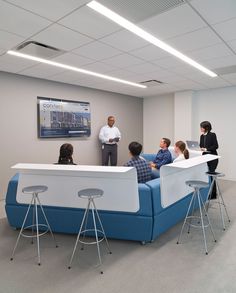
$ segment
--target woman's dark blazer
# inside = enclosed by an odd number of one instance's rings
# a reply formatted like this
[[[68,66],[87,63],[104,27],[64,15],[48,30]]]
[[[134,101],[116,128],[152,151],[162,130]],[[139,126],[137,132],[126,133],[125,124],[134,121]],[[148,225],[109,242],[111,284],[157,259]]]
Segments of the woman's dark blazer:
[[[202,134],[200,137],[200,146],[201,148],[205,148],[208,150],[205,152],[203,152],[203,156],[205,154],[210,154],[217,155],[218,143],[217,138],[215,133],[209,132],[205,135]],[[218,159],[208,162],[209,171],[211,172],[215,172],[215,170],[218,164]]]

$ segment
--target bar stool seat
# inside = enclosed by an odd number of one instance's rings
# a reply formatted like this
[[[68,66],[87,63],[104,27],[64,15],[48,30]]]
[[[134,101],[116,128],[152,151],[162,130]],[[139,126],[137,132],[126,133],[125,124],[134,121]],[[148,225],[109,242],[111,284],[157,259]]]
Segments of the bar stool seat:
[[[88,203],[84,213],[80,228],[77,237],[72,254],[68,268],[70,269],[78,243],[79,241],[82,245],[81,250],[85,249],[84,248],[84,244],[89,244],[87,245],[96,244],[98,253],[99,265],[101,266],[102,264],[100,250],[100,243],[104,240],[106,241],[106,245],[109,253],[111,254],[111,253],[104,229],[99,215],[96,207],[94,199],[102,197],[104,192],[100,189],[94,188],[89,188],[78,191],[78,196],[83,199],[87,199]],[[92,218],[93,226],[92,228],[88,228],[88,220],[90,212],[92,213]],[[93,241],[85,239],[86,233],[88,237],[89,236],[94,233],[95,235],[95,241]],[[101,269],[101,274],[103,274],[103,272]],[[98,227],[98,223],[99,225],[99,230]],[[80,238],[82,235],[82,239]]]
[[[210,230],[214,240],[216,242],[215,236],[208,216],[202,197],[200,191],[201,188],[205,188],[209,186],[208,183],[198,180],[189,180],[185,182],[185,184],[194,189],[193,195],[192,195],[185,219],[180,232],[177,242],[177,244],[179,244],[182,236],[183,230],[186,224],[188,224],[188,233],[190,233],[190,227],[201,228],[202,230],[204,241],[205,251],[206,255],[208,254],[208,250],[206,240],[205,228],[210,227]],[[200,212],[199,216],[193,214],[198,207]],[[193,225],[192,221],[193,219],[197,219],[197,223]],[[204,214],[206,217],[206,223],[204,223],[203,212],[204,210]]]
[[[36,238],[37,240],[37,247],[38,265],[41,265],[40,252],[39,241],[39,237],[45,234],[49,231],[50,231],[52,237],[55,243],[56,247],[58,247],[50,226],[42,206],[38,196],[39,193],[42,193],[48,190],[48,187],[44,185],[37,185],[33,186],[28,186],[23,188],[22,191],[25,194],[31,194],[32,196],[30,204],[28,206],[27,211],[25,215],[21,229],[18,236],[12,253],[11,259],[12,261],[21,236],[27,238],[31,238],[31,242],[33,245],[33,239]],[[39,223],[38,216],[38,206],[39,206],[46,223],[46,224]],[[31,208],[33,209],[32,222],[33,223],[25,227],[25,224],[28,218],[29,213]],[[27,233],[27,232],[30,228],[31,230],[31,234]],[[43,232],[39,232],[40,229]]]
[[[211,201],[210,196],[211,193],[213,189],[214,183],[216,186],[216,200],[214,200],[214,203],[218,204],[220,212],[223,229],[224,230],[226,229],[225,222],[225,217],[226,216],[227,219],[229,223],[230,221],[230,220],[225,203],[219,186],[218,179],[224,177],[225,175],[224,173],[216,172],[206,172],[206,173],[211,179],[211,183],[207,198],[208,200],[206,206],[207,211],[208,211],[210,202]],[[224,217],[224,212],[225,214],[226,215]]]

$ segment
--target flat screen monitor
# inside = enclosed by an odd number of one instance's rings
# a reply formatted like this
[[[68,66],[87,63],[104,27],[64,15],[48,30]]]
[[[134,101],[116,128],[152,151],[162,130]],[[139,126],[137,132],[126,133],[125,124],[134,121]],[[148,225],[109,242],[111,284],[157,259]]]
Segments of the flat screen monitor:
[[[41,138],[80,137],[89,137],[91,133],[91,122],[90,103],[86,102],[57,99],[45,97],[37,97],[38,127],[38,137]]]

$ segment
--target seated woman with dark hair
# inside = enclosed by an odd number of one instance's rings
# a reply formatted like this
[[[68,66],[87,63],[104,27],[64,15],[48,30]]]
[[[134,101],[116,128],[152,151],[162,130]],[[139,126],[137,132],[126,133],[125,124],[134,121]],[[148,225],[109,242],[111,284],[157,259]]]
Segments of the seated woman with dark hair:
[[[60,151],[58,162],[57,164],[61,164],[65,165],[68,164],[72,165],[76,165],[73,161],[72,154],[73,156],[73,146],[71,144],[67,143],[66,143],[62,145],[61,144]]]

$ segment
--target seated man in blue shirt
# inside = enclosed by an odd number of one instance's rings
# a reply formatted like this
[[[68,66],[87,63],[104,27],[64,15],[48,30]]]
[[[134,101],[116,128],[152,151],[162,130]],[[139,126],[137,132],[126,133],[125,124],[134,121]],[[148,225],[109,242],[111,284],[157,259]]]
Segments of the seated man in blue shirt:
[[[140,143],[136,142],[131,142],[129,145],[129,150],[131,155],[131,159],[123,166],[135,167],[137,172],[138,183],[144,183],[150,180],[151,180],[151,168],[148,163],[144,159],[139,156],[142,150],[142,146]]]
[[[170,152],[168,148],[171,142],[170,139],[166,138],[162,138],[160,142],[160,149],[157,154],[156,157],[153,162],[150,163],[150,165],[152,169],[152,179],[155,178],[159,178],[160,176],[160,169],[162,165],[164,165],[168,164],[172,162],[172,157]]]

